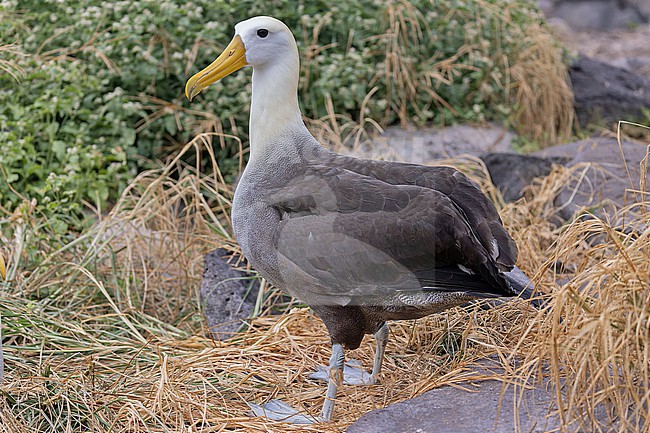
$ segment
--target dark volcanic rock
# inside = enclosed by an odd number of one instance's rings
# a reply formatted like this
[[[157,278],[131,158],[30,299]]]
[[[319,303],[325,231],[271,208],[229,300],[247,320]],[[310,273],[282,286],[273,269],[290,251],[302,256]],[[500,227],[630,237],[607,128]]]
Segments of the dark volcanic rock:
[[[529,383],[524,387],[511,385],[504,387],[502,381],[496,379],[505,376],[505,371],[496,356],[490,356],[469,367],[480,377],[494,377],[495,379],[469,381],[462,384],[463,388],[447,386],[434,389],[414,398],[367,413],[346,429],[347,433],[509,433],[517,432],[540,433],[560,430],[561,421],[557,413],[556,397],[554,381],[546,376],[539,384]],[[600,426],[603,431],[617,431],[618,424],[611,419],[604,404],[596,403],[593,408],[595,419],[590,421]],[[580,426],[574,423],[563,427],[568,427],[568,431],[583,433],[595,431],[591,426]]]
[[[599,120],[609,123],[616,122],[620,120],[634,120],[642,117],[642,110],[650,107],[650,81],[630,71],[582,56],[581,56],[570,66],[569,73],[574,93],[574,104],[578,119],[582,125]]]
[[[554,165],[567,163],[570,159],[566,158],[545,158],[534,156],[511,153],[489,153],[480,157],[484,162],[489,173],[493,184],[499,189],[503,197],[506,202],[512,202],[522,197],[524,188],[530,185],[535,178],[547,176],[552,170]]]
[[[255,305],[255,298],[258,292],[259,282],[244,272],[234,269],[228,262],[229,252],[224,249],[217,249],[207,254],[205,258],[204,272],[200,290],[204,314],[214,338],[221,340],[232,337],[242,326],[244,322],[251,314]]]

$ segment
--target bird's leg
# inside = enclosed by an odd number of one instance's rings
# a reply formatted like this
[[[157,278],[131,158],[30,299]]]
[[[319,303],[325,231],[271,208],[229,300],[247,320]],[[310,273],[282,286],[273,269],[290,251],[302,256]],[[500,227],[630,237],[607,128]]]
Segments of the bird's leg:
[[[337,392],[337,388],[341,383],[343,379],[343,372],[345,357],[343,348],[341,344],[336,343],[332,345],[332,355],[330,359],[329,372],[329,380],[325,399],[320,417],[322,421],[331,421],[333,412],[334,402]]]
[[[380,373],[386,346],[389,335],[389,330],[388,326],[384,321],[374,335],[377,346],[374,359],[372,374],[361,368],[361,363],[355,359],[351,359],[344,364],[342,372],[343,378],[343,383],[350,385],[372,385],[377,382],[379,373]],[[322,380],[331,383],[332,373],[332,360],[330,360],[330,367],[323,366],[319,366],[317,371],[308,376],[313,379]],[[343,356],[339,362],[344,362]],[[334,384],[334,393],[336,388]]]
[[[382,364],[386,346],[389,336],[389,330],[388,326],[385,321],[374,335],[377,346],[376,348],[372,372],[371,375],[371,381],[373,384],[377,382],[378,376],[381,371]]]

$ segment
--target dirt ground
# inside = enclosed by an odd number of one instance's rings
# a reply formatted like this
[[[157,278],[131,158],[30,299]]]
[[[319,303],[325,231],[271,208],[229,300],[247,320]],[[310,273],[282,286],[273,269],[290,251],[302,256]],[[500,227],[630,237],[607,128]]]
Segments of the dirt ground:
[[[565,22],[559,19],[551,19],[550,23],[558,38],[565,44],[567,48],[575,53],[579,52],[587,56],[631,71],[644,76],[650,79],[650,24],[628,29],[619,29],[608,31],[575,31],[568,27]]]

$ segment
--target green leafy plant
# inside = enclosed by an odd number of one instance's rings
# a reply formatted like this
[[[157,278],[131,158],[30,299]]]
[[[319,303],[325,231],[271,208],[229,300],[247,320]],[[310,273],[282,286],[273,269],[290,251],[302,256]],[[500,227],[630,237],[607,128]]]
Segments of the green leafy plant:
[[[305,116],[316,119],[333,114],[354,121],[370,118],[384,125],[395,123],[442,123],[507,119],[521,131],[547,121],[546,131],[565,133],[570,120],[562,113],[566,97],[553,98],[561,88],[548,75],[562,81],[563,65],[554,42],[530,34],[546,34],[534,2],[523,0],[399,0],[356,0],[345,2],[271,0],[266,2],[211,0],[178,1],[158,0],[102,2],[98,1],[6,0],[0,13],[0,38],[19,48],[23,55],[13,57],[20,73],[0,74],[0,144],[3,181],[0,185],[0,204],[11,211],[23,198],[36,199],[43,212],[59,215],[61,220],[76,225],[88,207],[103,211],[137,173],[174,154],[198,132],[230,133],[246,141],[249,99],[249,71],[241,71],[189,104],[182,91],[187,77],[212,61],[231,38],[234,24],[252,15],[274,15],[293,28],[302,56],[301,103]],[[212,143],[227,180],[232,179],[239,169],[240,142],[223,138]],[[555,65],[539,79],[526,66],[538,61]],[[527,122],[517,123],[517,116],[525,116]],[[542,100],[534,95],[552,95]]]

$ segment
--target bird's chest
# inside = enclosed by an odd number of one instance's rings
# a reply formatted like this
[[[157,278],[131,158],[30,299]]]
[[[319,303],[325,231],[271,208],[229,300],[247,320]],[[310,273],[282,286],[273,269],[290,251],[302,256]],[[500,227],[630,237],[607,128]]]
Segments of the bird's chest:
[[[259,252],[271,247],[272,230],[278,219],[277,212],[265,203],[253,189],[238,187],[235,193],[233,200],[231,214],[233,229],[236,238],[244,253],[248,260],[254,260]]]
[[[291,257],[296,245],[302,245],[303,233],[293,234],[286,223],[286,212],[282,210],[283,205],[292,194],[291,187],[287,193],[287,188],[296,182],[296,173],[308,163],[294,154],[280,158],[268,152],[262,158],[254,158],[253,154],[239,182],[234,196],[231,213],[234,234],[246,258],[262,277],[266,278],[270,283],[290,294],[306,301],[305,296],[298,296],[300,289],[317,285],[311,276],[299,267]],[[286,242],[282,242],[289,235],[294,241],[287,250]]]
[[[304,302],[322,303],[322,300],[314,299],[310,296],[309,289],[322,288],[318,281],[304,271],[291,259],[287,257],[294,248],[299,249],[303,240],[301,236],[294,236],[290,233],[286,233],[288,228],[283,224],[282,217],[276,208],[269,204],[273,202],[273,198],[264,193],[260,193],[260,188],[253,188],[245,185],[242,189],[241,182],[234,196],[231,214],[234,234],[245,256],[249,262],[258,273],[273,285],[280,288],[290,295],[300,298]],[[295,242],[288,252],[285,239],[288,235]]]

